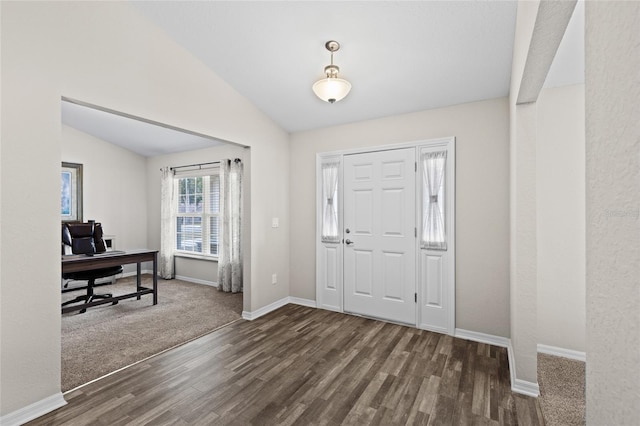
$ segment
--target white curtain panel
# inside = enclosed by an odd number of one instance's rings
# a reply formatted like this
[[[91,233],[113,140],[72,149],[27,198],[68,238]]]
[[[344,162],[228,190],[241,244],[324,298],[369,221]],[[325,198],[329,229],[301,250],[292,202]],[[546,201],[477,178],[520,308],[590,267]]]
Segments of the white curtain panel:
[[[338,186],[339,162],[322,163],[321,169],[322,175],[322,192],[323,196],[322,201],[323,202],[322,209],[323,214],[322,223],[321,238],[322,242],[331,242],[336,243],[340,241],[339,235],[338,212]]]
[[[173,253],[175,244],[174,219],[175,202],[174,201],[174,174],[170,167],[163,167],[161,170],[161,243],[159,261],[159,274],[161,278],[168,279],[174,278],[174,258]]]
[[[423,194],[422,217],[423,222],[422,227],[421,248],[435,250],[447,250],[445,215],[445,185],[446,181],[445,177],[447,152],[445,151],[423,153],[421,157],[422,173],[423,182],[422,187]]]
[[[222,160],[220,167],[220,233],[218,269],[218,287],[220,291],[236,293],[243,291],[242,259],[243,255],[241,244],[242,234],[241,230],[242,208],[242,195],[243,163],[238,159],[233,160]]]

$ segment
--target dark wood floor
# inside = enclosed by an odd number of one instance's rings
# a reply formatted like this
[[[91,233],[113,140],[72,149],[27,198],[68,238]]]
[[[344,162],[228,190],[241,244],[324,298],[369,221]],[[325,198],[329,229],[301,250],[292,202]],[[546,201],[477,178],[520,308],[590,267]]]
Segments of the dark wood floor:
[[[536,399],[511,393],[507,355],[505,349],[402,326],[327,311],[289,305],[254,321],[239,321],[202,338],[155,357],[65,395],[68,405],[34,421],[29,425],[211,425],[268,425],[409,424],[486,425],[500,424],[539,425],[544,423]]]

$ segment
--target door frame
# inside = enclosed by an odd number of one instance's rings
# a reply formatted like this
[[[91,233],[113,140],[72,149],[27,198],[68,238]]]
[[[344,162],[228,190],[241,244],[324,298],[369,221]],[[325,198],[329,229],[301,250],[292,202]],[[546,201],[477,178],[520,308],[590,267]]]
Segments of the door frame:
[[[402,143],[326,152],[316,154],[316,304],[318,308],[344,313],[343,257],[344,253],[343,214],[344,197],[343,166],[343,159],[345,155],[377,152],[408,148],[414,148],[416,152],[416,162],[415,215],[416,219],[415,284],[417,299],[420,303],[416,303],[417,314],[415,327],[451,335],[455,333],[456,290],[455,257],[455,137],[448,137]],[[447,182],[446,213],[447,251],[449,255],[444,266],[448,284],[445,296],[449,302],[445,325],[431,326],[424,321],[421,303],[425,298],[425,291],[421,282],[422,273],[420,240],[417,236],[421,231],[422,177],[418,165],[422,148],[440,148],[448,150],[446,176]],[[339,161],[338,201],[339,243],[321,242],[322,231],[322,164],[330,161]]]

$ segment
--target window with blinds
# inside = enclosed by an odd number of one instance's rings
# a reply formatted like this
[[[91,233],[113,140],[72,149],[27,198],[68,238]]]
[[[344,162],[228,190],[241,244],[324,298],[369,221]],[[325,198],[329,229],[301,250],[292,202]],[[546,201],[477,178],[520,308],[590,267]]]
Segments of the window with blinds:
[[[220,177],[218,173],[209,175],[197,176],[176,176],[175,182],[176,186],[176,230],[175,247],[176,251],[213,256],[218,257],[220,223],[219,219],[220,203]]]

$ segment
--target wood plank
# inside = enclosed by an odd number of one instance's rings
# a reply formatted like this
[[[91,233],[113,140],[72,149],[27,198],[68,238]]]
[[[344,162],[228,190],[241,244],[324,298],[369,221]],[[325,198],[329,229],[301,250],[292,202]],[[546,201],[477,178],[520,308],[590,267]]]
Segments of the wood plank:
[[[257,425],[269,424],[288,425],[409,425],[429,424],[544,425],[537,399],[511,393],[506,349],[459,339],[413,328],[300,306],[288,305],[254,321],[241,321],[66,394],[67,405],[34,421],[30,425],[94,424]]]

